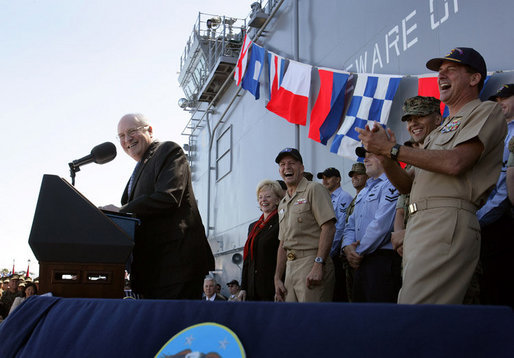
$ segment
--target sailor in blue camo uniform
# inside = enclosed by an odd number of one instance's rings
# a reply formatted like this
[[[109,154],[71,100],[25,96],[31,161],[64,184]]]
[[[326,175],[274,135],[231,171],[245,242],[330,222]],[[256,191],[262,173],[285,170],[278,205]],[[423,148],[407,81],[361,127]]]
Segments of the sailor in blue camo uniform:
[[[334,241],[330,252],[330,256],[333,257],[338,256],[340,251],[345,226],[346,222],[346,211],[353,198],[350,194],[340,187],[331,193],[331,197],[334,208],[336,215],[337,220],[336,227],[336,233],[334,237]]]
[[[398,198],[398,191],[390,182],[384,172],[383,166],[376,155],[364,152],[363,148],[358,148],[362,151],[357,151],[359,156],[366,155],[364,162],[366,171],[370,177],[367,181],[365,187],[357,196],[354,210],[348,221],[344,231],[343,250],[350,264],[355,269],[352,302],[396,302],[401,283],[401,257],[394,251],[390,240],[396,208],[396,202]]]
[[[335,226],[336,230],[333,243],[329,254],[333,261],[335,270],[335,284],[333,302],[348,302],[348,296],[346,290],[346,275],[340,255],[342,241],[344,230],[346,223],[346,212],[348,207],[354,198],[340,186],[341,180],[340,171],[332,166],[317,174],[317,178],[322,180],[322,185],[329,191],[336,218],[336,222]]]

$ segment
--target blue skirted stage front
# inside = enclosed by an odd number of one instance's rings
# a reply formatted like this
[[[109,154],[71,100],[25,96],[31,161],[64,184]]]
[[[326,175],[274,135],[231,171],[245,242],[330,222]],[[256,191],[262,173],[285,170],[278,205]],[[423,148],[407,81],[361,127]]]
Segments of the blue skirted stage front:
[[[29,298],[0,325],[0,357],[153,357],[171,337],[188,327],[202,322],[214,322],[228,327],[239,337],[248,357],[463,357],[514,357],[514,315],[509,307],[370,304],[347,304],[341,303],[311,304],[260,303],[246,302],[242,303],[190,301],[87,299],[70,299],[38,296]]]

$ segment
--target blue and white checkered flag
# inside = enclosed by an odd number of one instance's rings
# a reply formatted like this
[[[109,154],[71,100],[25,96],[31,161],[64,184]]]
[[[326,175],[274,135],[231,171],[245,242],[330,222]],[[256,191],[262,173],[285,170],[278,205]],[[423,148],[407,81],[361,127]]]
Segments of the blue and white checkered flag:
[[[356,161],[358,158],[354,150],[361,145],[356,127],[363,128],[369,123],[370,129],[375,121],[382,125],[386,125],[389,115],[393,98],[397,90],[402,77],[398,75],[380,75],[358,74],[355,90],[345,118],[341,127],[335,136],[329,151]]]

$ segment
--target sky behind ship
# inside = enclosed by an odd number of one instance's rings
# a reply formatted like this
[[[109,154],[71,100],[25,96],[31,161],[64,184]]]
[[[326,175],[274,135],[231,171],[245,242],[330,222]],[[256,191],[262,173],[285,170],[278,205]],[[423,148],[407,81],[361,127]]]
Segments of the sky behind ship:
[[[180,57],[199,12],[245,18],[251,10],[249,1],[215,0],[211,1],[193,0],[182,2],[162,0],[142,1],[54,1],[0,1],[0,42],[2,49],[0,64],[2,111],[0,116],[4,131],[2,168],[4,173],[0,190],[2,201],[0,212],[0,268],[12,269],[14,259],[16,271],[27,270],[27,259],[31,260],[31,272],[38,273],[37,262],[28,244],[28,239],[43,173],[55,174],[71,181],[68,166],[69,162],[87,155],[93,147],[108,140],[117,144],[118,156],[111,162],[103,165],[89,164],[76,174],[76,188],[96,205],[119,204],[122,192],[135,163],[122,151],[116,140],[116,123],[124,113],[141,112],[151,119],[158,138],[184,144],[188,139],[180,135],[189,115],[177,106],[177,100],[184,95],[176,80]]]

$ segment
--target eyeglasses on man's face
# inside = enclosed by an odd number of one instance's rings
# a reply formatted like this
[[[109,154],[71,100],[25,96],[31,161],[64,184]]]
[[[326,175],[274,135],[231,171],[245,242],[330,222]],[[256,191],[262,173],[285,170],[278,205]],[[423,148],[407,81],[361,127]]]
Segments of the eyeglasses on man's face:
[[[138,133],[143,129],[145,129],[149,126],[145,125],[144,126],[140,126],[135,128],[128,129],[128,130],[124,132],[118,133],[117,137],[120,141],[124,141],[127,137],[131,137]]]

